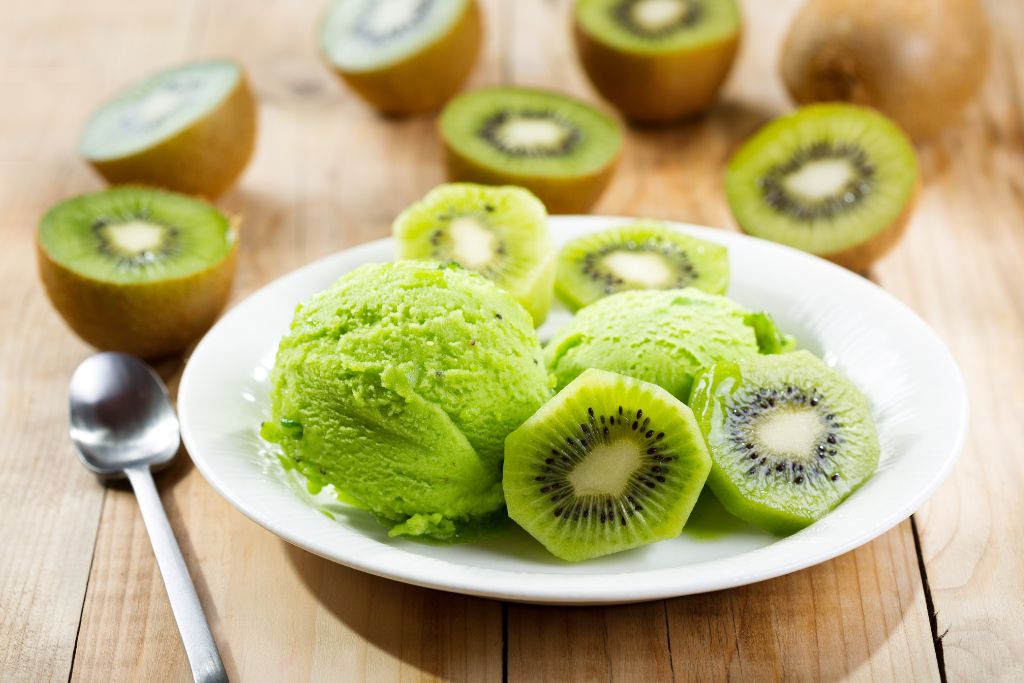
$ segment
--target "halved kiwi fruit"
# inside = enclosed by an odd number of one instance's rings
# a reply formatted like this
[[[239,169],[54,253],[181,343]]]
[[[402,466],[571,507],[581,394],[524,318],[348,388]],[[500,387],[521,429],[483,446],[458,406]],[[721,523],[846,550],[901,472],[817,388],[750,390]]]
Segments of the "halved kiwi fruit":
[[[559,253],[556,275],[556,293],[574,311],[606,295],[629,289],[668,289],[694,287],[713,294],[725,294],[729,280],[729,266],[727,248],[687,235],[655,221],[642,221],[629,225],[611,228],[570,241]]]
[[[336,73],[367,102],[383,113],[403,115],[436,111],[458,90],[473,68],[481,45],[481,19],[476,0],[336,0],[321,27],[320,34],[321,49]]]
[[[740,13],[735,0],[578,0],[575,10],[575,33],[577,50],[586,74],[596,89],[628,119],[640,122],[660,123],[675,120],[704,110],[712,103],[728,74],[737,52],[741,28]]]
[[[914,205],[919,184],[918,166],[913,146],[899,128],[879,112],[847,104],[824,104],[805,107],[765,125],[732,157],[726,172],[726,194],[734,216],[744,232],[820,255],[853,270],[863,270],[894,246],[906,227]]]
[[[547,91],[512,87],[495,87],[465,93],[453,99],[444,109],[440,125],[450,180],[496,185],[517,185],[528,189],[540,198],[551,213],[581,213],[589,210],[607,186],[621,150],[623,137],[619,124],[609,116],[580,101]]]
[[[214,198],[229,187],[245,167],[253,151],[257,124],[256,105],[241,67],[233,61],[218,60],[183,65],[158,73],[118,94],[90,118],[80,140],[80,153],[110,184],[137,183]]]
[[[543,204],[527,190],[515,187],[494,187],[463,183],[440,185],[404,211],[396,220],[393,227],[399,258],[455,261],[464,267],[481,273],[512,294],[530,313],[537,326],[546,318],[553,296],[554,252]]]
[[[157,358],[180,352],[212,324],[228,298],[234,273],[237,247],[237,228],[212,205],[183,195],[141,187],[123,187],[73,198],[54,206],[41,220],[37,243],[40,273],[49,297],[71,328],[84,340],[102,350],[121,351],[145,358]]]
[[[874,473],[879,459],[879,444],[867,401],[854,384],[805,350],[781,355],[752,357],[740,361],[717,363],[696,379],[689,403],[707,439],[713,463],[708,484],[729,512],[751,523],[778,534],[792,533],[823,517]]]
[[[506,439],[503,486],[510,516],[557,557],[571,561],[585,560],[678,536],[699,495],[711,466],[705,442],[689,408],[659,387],[621,375],[594,369],[585,371]]]

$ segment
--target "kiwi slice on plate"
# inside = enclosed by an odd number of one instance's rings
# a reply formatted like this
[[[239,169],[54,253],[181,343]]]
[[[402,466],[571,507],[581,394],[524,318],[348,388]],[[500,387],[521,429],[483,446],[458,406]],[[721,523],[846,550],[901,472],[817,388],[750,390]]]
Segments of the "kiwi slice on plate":
[[[731,514],[775,533],[787,534],[805,527],[827,514],[875,472],[879,458],[879,444],[868,402],[854,384],[805,350],[786,354],[752,357],[736,362],[718,363],[696,378],[689,403],[707,439],[713,463],[708,485]]]
[[[124,90],[97,111],[89,120],[80,140],[80,153],[110,183],[139,183],[191,194],[216,197],[229,187],[245,167],[253,151],[257,124],[256,105],[241,67],[233,61],[218,60],[183,65],[159,73]]]
[[[727,168],[726,194],[734,216],[744,232],[820,255],[853,270],[863,270],[895,245],[905,229],[914,205],[920,177],[914,148],[902,131],[883,115],[869,109],[843,104],[810,105],[763,126],[732,158]]]
[[[658,386],[607,371],[592,369],[581,374],[506,439],[503,484],[509,515],[554,555],[573,562],[600,556],[678,536],[704,485],[710,469],[710,459],[703,437],[690,409]]]
[[[704,110],[712,103],[728,74],[737,52],[741,28],[740,13],[735,0],[579,0],[576,5],[574,22],[577,51],[587,76],[596,89],[628,119],[640,122],[660,123],[675,120]]]
[[[84,340],[101,349],[125,352],[145,358],[159,358],[181,351],[212,324],[228,298],[234,273],[238,229],[212,205],[186,196],[148,188],[122,187],[66,200],[52,208],[40,222],[37,244],[41,277],[51,301],[69,325]]]
[[[396,220],[393,227],[399,258],[455,261],[464,267],[481,273],[512,294],[530,313],[536,326],[546,318],[553,297],[554,251],[543,204],[528,191],[517,187],[494,187],[463,183],[440,185],[404,211]]]
[[[576,310],[606,295],[629,289],[666,289],[694,287],[713,294],[725,294],[729,280],[729,266],[727,248],[687,235],[655,221],[642,221],[629,225],[607,229],[571,241],[559,252],[555,290],[568,307]]]
[[[481,43],[481,16],[475,0],[336,0],[323,23],[320,32],[321,49],[334,70],[347,84],[376,109],[387,114],[411,114],[435,111],[461,86],[474,66]]]
[[[473,91],[454,98],[445,108],[440,124],[449,176],[452,180],[497,185],[511,184],[527,188],[540,198],[551,213],[579,213],[587,211],[598,199],[609,182],[620,153],[623,137],[619,124],[609,116],[580,101],[547,91],[510,87],[496,87]]]

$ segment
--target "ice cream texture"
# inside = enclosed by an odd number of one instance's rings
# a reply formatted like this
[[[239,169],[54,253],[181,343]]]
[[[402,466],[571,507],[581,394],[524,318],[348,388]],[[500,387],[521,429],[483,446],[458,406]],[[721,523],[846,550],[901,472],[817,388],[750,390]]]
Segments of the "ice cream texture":
[[[512,297],[481,276],[457,267],[422,260],[360,266],[297,308],[289,333],[281,340],[271,376],[272,419],[263,425],[263,437],[280,445],[286,463],[293,465],[315,485],[332,484],[340,497],[371,511],[395,535],[419,536],[438,541],[459,541],[484,533],[506,519],[500,479],[504,439],[546,401],[552,392],[530,315]]]
[[[767,314],[749,312],[730,299],[689,288],[673,290],[643,290],[622,292],[605,297],[580,310],[573,320],[566,324],[546,346],[544,359],[560,390],[587,368],[597,368],[627,375],[659,385],[684,402],[688,400],[695,374],[717,361],[736,360],[763,352],[785,351],[793,345],[792,339],[782,335]]]

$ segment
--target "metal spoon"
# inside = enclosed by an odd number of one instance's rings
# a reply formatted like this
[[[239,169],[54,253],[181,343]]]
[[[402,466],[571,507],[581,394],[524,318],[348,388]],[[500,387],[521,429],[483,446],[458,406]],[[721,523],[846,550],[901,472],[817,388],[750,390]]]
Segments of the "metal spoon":
[[[149,467],[167,464],[173,459],[180,445],[179,426],[164,383],[150,367],[133,357],[118,353],[100,353],[85,360],[76,370],[70,384],[70,434],[84,466],[103,479],[127,476],[136,495],[195,680],[205,682],[228,681],[225,670],[197,594],[163,508]]]

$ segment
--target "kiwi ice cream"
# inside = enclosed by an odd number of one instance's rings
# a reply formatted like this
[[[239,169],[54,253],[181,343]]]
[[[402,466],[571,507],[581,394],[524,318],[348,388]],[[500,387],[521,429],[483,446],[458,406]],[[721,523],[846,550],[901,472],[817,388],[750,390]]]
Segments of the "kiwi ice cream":
[[[280,445],[285,458],[316,485],[332,483],[340,497],[367,508],[395,535],[419,536],[440,541],[456,541],[476,535],[505,519],[501,477],[504,438],[535,412],[551,394],[531,316],[511,296],[477,273],[424,260],[362,266],[297,308],[289,333],[281,340],[272,376],[272,419],[263,425],[263,437]]]
[[[637,290],[613,294],[583,308],[546,346],[545,357],[549,371],[554,375],[558,388],[564,387],[587,368],[597,368],[627,375],[659,385],[684,402],[688,399],[694,375],[717,361],[742,359],[766,351],[783,351],[792,345],[792,339],[784,337],[766,314],[749,312],[728,298],[688,288],[671,290]]]

